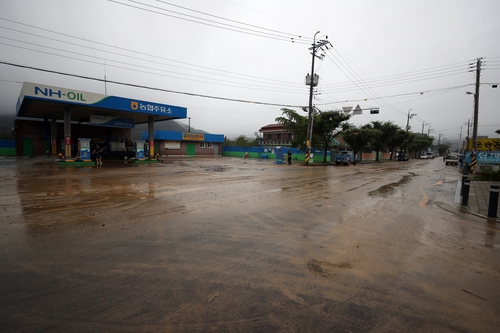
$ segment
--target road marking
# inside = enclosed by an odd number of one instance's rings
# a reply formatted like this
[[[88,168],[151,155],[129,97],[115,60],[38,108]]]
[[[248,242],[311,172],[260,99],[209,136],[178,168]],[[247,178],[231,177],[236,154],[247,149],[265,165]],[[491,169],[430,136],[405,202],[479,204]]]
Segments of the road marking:
[[[423,187],[419,187],[419,189],[421,192],[423,197],[419,204],[420,207],[425,208],[426,208],[426,204],[429,198],[427,194],[423,191]]]
[[[420,207],[425,208],[426,208],[426,203],[428,202],[429,198],[427,194],[423,191],[423,187],[419,187],[419,189],[422,194],[422,199],[419,204]],[[441,180],[436,183],[432,184],[432,186],[439,185],[443,183],[443,181]]]

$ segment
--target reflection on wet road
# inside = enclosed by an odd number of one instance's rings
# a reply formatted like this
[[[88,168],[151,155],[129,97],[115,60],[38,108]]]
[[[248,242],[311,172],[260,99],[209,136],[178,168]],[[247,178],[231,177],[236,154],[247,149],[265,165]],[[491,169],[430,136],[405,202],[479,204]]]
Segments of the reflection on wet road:
[[[100,168],[60,168],[44,160],[1,160],[0,234],[0,332],[32,331],[71,332],[105,331],[218,332],[422,332],[492,332],[498,328],[500,265],[500,228],[495,221],[476,217],[454,206],[453,198],[460,175],[454,168],[444,168],[439,160],[415,160],[351,166],[324,166],[274,165],[272,161],[231,158],[170,158],[161,164],[106,163]]]

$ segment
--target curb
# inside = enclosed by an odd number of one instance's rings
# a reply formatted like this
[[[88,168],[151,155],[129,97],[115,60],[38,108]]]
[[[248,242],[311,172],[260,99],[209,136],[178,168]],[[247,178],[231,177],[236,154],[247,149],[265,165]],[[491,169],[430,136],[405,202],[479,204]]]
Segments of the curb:
[[[482,214],[470,210],[469,206],[465,206],[461,205],[461,199],[460,201],[461,195],[461,180],[458,180],[457,183],[456,190],[454,198],[454,205],[458,208],[467,210],[467,212],[476,216],[490,220],[493,220],[500,224],[500,220],[497,216],[497,218],[492,218]]]

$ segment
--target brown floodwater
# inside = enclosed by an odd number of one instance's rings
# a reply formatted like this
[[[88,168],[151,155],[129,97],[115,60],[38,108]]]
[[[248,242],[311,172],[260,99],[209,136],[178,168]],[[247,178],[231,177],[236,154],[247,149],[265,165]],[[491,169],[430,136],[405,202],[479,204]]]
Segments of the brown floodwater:
[[[355,166],[327,166],[275,165],[273,161],[236,158],[169,158],[158,164],[140,164],[106,161],[101,167],[61,168],[48,159],[5,159],[0,161],[0,332],[402,332],[495,332],[500,326],[500,228],[496,222],[478,217],[456,207],[453,202],[459,173],[436,160],[363,164]]]

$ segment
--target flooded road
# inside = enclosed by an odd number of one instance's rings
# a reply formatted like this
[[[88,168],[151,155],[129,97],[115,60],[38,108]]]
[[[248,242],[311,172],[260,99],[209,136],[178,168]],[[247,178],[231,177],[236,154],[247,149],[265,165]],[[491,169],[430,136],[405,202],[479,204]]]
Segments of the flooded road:
[[[323,166],[275,165],[272,161],[235,158],[169,158],[162,165],[106,163],[100,168],[59,168],[43,159],[0,160],[0,332],[406,332],[495,332],[500,326],[500,227],[495,223],[460,210],[452,204],[460,175],[455,167],[445,167],[440,159],[350,166]]]

